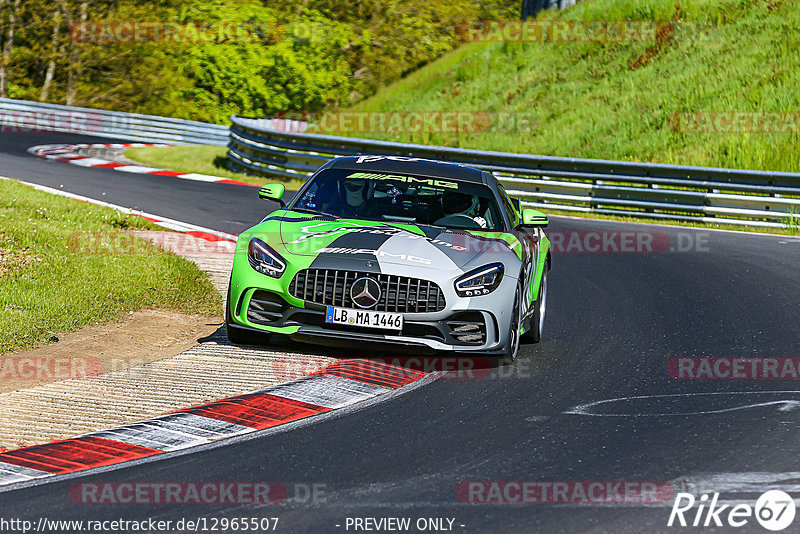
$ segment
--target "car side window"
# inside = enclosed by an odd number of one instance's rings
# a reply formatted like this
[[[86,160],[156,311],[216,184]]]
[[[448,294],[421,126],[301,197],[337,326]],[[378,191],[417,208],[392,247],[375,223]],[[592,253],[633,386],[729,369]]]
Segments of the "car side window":
[[[519,216],[516,209],[515,209],[511,200],[504,188],[501,184],[498,184],[498,187],[503,204],[508,216],[512,229],[517,227],[520,221]]]

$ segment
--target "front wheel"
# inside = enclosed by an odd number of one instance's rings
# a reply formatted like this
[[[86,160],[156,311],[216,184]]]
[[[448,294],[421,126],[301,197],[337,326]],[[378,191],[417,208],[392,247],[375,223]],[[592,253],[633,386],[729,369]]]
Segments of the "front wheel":
[[[514,362],[518,354],[520,338],[521,314],[521,286],[518,285],[515,294],[514,301],[507,339],[502,355],[500,357],[500,365],[508,365]]]
[[[534,313],[530,320],[530,327],[522,336],[523,341],[527,343],[536,343],[540,342],[542,334],[546,309],[547,287],[547,281],[549,269],[545,266],[542,277],[538,298],[534,304]]]

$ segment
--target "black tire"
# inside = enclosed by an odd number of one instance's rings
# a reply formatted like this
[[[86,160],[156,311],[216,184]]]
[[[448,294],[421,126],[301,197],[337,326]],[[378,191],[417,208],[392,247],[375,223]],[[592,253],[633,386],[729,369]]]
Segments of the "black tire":
[[[541,339],[546,308],[547,286],[547,280],[549,269],[546,265],[540,285],[540,289],[538,297],[534,305],[534,313],[530,320],[529,328],[522,336],[522,341],[526,343],[539,343]]]
[[[522,290],[520,285],[518,285],[515,294],[507,341],[499,360],[500,365],[510,365],[515,361],[519,351],[520,337],[519,332],[522,318],[521,313],[521,296]]]
[[[268,345],[271,335],[267,333],[256,332],[240,327],[233,322],[230,312],[230,287],[229,287],[225,305],[225,321],[226,335],[230,343],[237,345]]]

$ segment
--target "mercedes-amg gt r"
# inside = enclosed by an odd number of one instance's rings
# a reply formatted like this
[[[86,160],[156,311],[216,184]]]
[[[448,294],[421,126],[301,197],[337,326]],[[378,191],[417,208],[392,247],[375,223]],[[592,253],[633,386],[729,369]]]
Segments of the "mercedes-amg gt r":
[[[337,346],[382,346],[408,354],[448,352],[495,355],[509,362],[516,357],[520,341],[539,342],[546,310],[547,274],[550,267],[550,244],[543,230],[548,222],[543,212],[521,208],[491,173],[464,166],[398,156],[363,156],[334,158],[313,174],[286,206],[283,201],[284,187],[281,183],[262,187],[259,196],[283,206],[238,237],[226,309],[226,331],[232,344],[265,344],[276,333],[300,342]]]

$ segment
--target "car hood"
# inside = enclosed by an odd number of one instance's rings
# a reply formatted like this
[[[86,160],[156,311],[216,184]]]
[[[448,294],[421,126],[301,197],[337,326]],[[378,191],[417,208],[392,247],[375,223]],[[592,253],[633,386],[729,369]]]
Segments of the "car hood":
[[[484,232],[480,234],[459,230],[448,230],[440,227],[315,216],[283,210],[276,211],[262,223],[272,227],[270,244],[285,255],[306,257],[317,267],[349,269],[365,265],[378,267],[384,264],[424,267],[447,271],[464,271],[497,261],[507,263],[511,256],[517,257],[504,238],[504,234],[497,232]],[[276,223],[278,232],[274,231]]]

